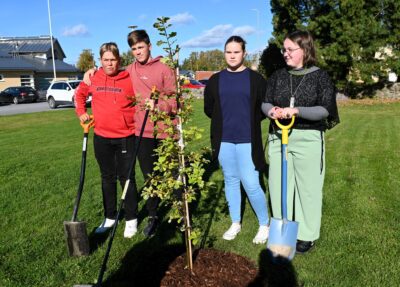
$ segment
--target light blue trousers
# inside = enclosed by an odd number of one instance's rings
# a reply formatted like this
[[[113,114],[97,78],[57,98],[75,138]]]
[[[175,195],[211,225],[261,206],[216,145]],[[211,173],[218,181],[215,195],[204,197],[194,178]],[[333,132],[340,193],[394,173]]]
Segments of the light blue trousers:
[[[268,225],[269,223],[268,209],[265,194],[261,187],[259,179],[259,173],[255,168],[251,155],[251,143],[236,144],[223,142],[221,144],[218,158],[223,171],[225,187],[225,195],[228,203],[230,215],[232,222],[241,222],[241,196],[240,183],[242,183],[252,207],[256,214],[260,225]]]

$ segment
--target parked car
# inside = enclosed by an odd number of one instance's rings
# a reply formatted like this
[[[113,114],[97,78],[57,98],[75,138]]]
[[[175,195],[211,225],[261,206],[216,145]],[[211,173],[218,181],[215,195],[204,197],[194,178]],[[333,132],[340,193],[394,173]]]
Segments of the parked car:
[[[50,108],[53,109],[57,108],[57,106],[62,105],[75,105],[74,96],[75,89],[79,86],[81,80],[69,80],[67,81],[57,81],[52,83],[49,87],[46,94],[46,100],[48,103]],[[90,105],[91,101],[91,97],[88,97],[87,104]]]
[[[15,86],[13,87],[9,87],[4,90],[0,93],[0,102],[3,103],[11,103],[18,104],[24,102],[35,102],[38,100],[39,96],[36,90],[31,87],[27,86]]]
[[[202,79],[198,81],[204,85],[207,85],[208,79]]]
[[[183,84],[182,87],[183,88],[196,89],[200,89],[205,87],[206,86],[198,81],[194,80],[191,80],[193,79],[189,80],[189,82]]]

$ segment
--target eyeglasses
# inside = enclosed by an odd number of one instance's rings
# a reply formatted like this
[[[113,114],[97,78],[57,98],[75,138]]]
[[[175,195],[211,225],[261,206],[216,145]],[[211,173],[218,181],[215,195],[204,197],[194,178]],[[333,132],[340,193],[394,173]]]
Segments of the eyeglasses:
[[[294,48],[296,49],[289,48],[287,49],[283,48],[282,47],[281,52],[283,55],[286,51],[288,54],[293,54],[291,53],[297,50],[302,48],[300,48],[300,47],[298,48]]]

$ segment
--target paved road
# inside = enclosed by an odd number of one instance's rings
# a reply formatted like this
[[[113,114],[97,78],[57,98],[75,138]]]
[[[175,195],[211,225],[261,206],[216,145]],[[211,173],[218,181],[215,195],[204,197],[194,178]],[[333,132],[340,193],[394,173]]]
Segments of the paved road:
[[[0,116],[9,115],[21,114],[26,113],[30,113],[48,111],[53,111],[65,109],[73,109],[73,106],[71,105],[60,106],[55,109],[50,109],[47,102],[39,102],[37,103],[23,103],[15,105],[13,104],[1,104],[0,107]]]

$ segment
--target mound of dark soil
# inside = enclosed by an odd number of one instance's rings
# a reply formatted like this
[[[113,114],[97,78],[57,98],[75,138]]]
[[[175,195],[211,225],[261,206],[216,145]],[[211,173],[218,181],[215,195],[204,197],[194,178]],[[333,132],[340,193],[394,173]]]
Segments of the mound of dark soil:
[[[213,249],[201,249],[194,254],[193,263],[193,273],[189,270],[182,267],[186,265],[186,258],[185,254],[178,257],[171,263],[162,280],[160,286],[165,287],[179,286],[186,287],[194,286],[199,287],[213,286],[214,287],[239,287],[248,286],[255,278],[257,276],[258,270],[254,263],[250,261],[246,258],[236,254],[220,251]]]

